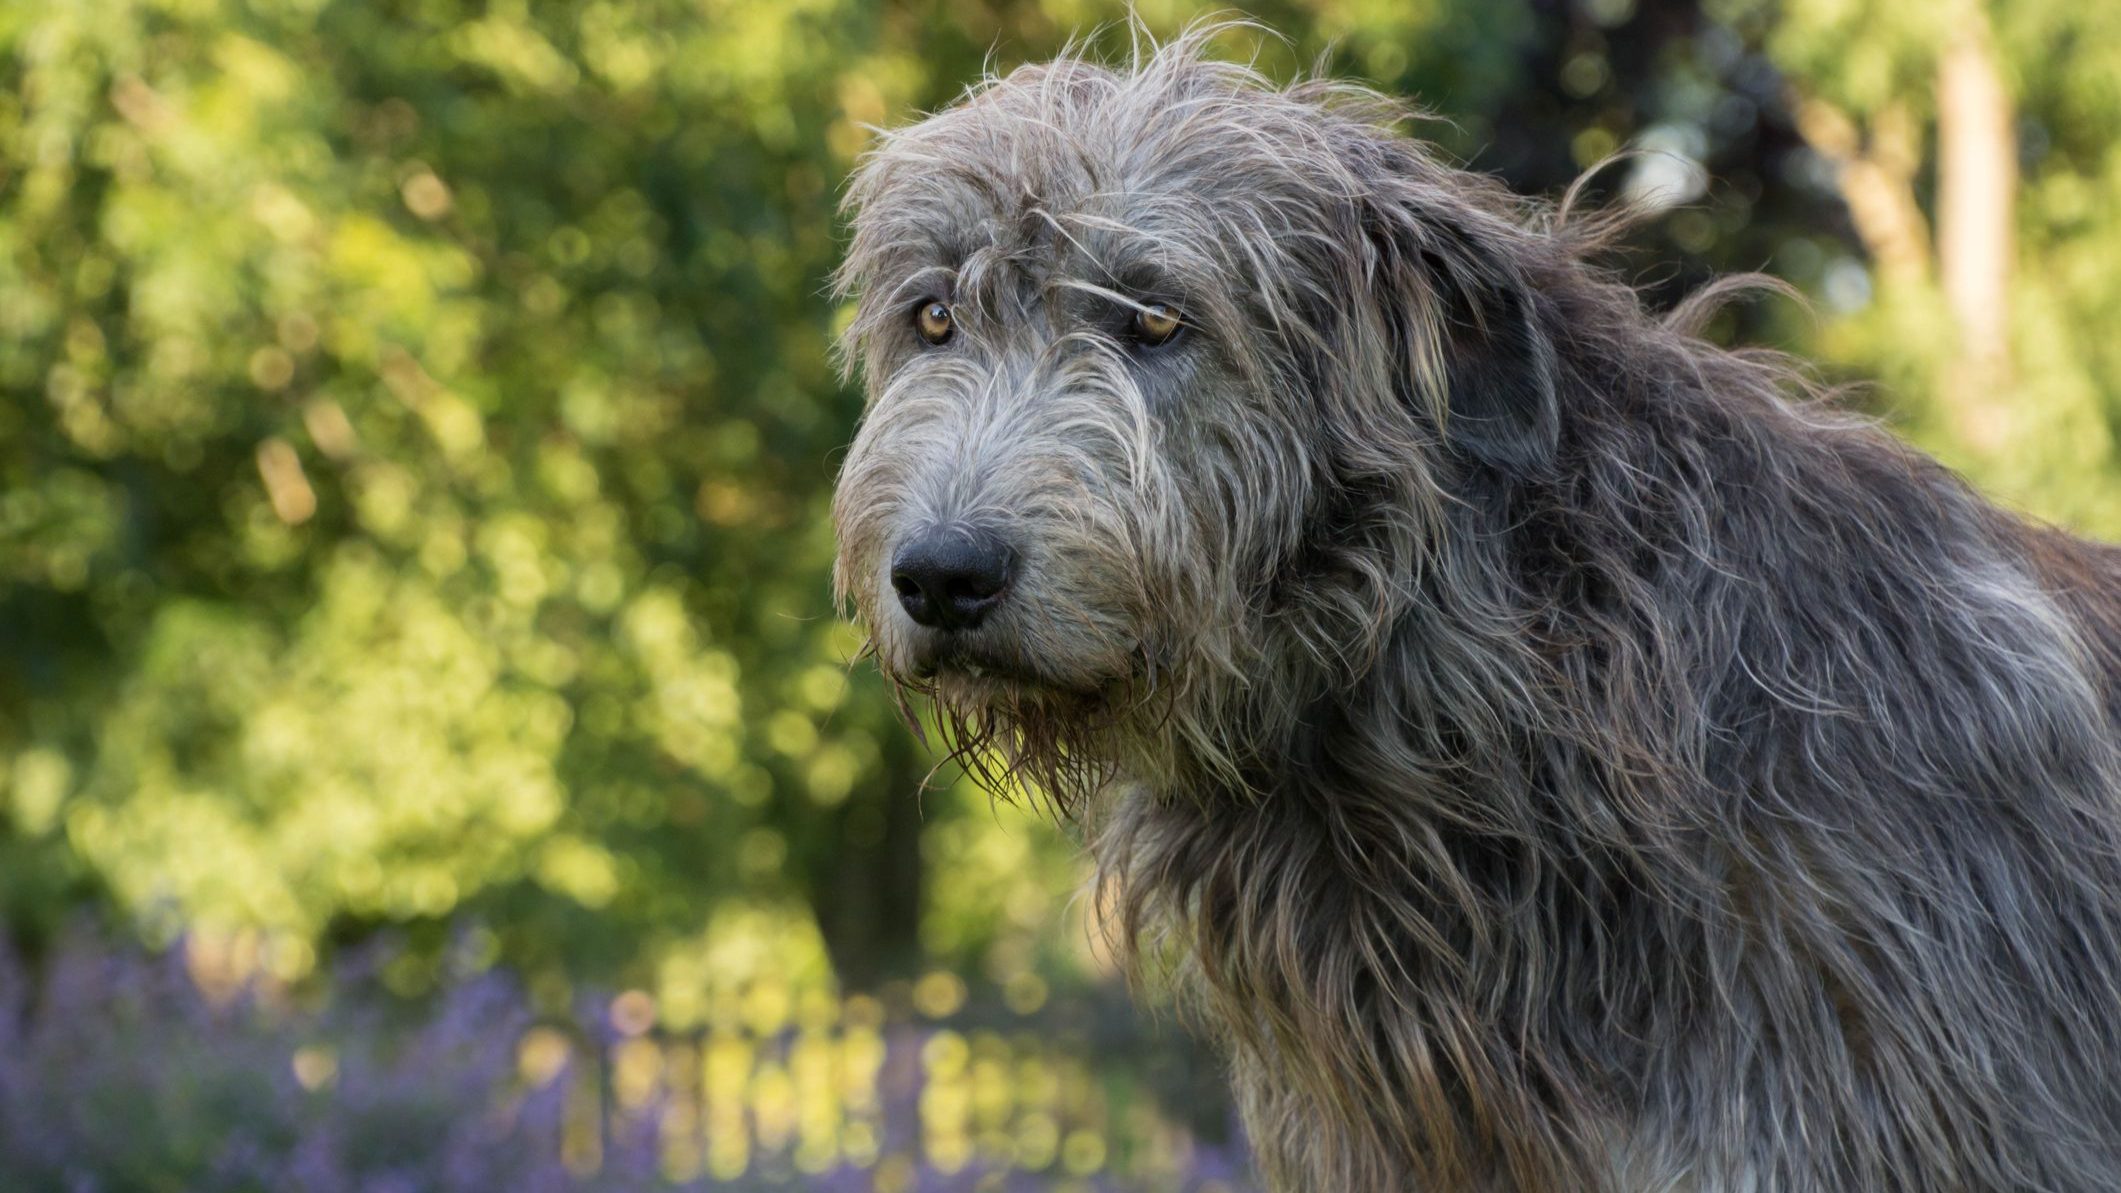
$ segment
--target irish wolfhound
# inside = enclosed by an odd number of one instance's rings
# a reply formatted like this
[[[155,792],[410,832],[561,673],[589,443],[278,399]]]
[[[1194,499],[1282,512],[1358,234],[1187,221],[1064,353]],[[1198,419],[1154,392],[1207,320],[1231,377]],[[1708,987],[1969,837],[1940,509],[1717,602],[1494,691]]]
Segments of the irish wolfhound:
[[[953,108],[884,137],[853,178],[846,286],[861,297],[846,344],[872,399],[837,489],[838,577],[891,681],[932,695],[969,763],[1043,791],[1084,826],[1136,952],[1170,960],[1225,1045],[1261,1165],[1276,1190],[2088,1191],[2121,1189],[2121,556],[1988,505],[1938,465],[1830,406],[1772,356],[1719,349],[1691,334],[1697,304],[1661,320],[1586,259],[1590,232],[1424,152],[1377,95],[1323,82],[1282,88],[1202,54],[1200,31],[1112,70],[1069,57],[981,84]]]

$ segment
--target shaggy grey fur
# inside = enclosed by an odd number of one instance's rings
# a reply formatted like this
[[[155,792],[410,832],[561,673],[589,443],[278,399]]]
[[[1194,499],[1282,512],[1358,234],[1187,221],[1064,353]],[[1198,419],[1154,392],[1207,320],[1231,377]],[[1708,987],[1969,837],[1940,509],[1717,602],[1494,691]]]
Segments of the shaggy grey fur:
[[[846,346],[873,399],[838,486],[839,578],[890,680],[933,695],[960,756],[998,781],[1023,777],[1087,829],[1126,940],[1178,974],[1224,1043],[1263,1168],[1278,1191],[2110,1191],[2121,1187],[2121,556],[1997,510],[1931,461],[1831,406],[1774,356],[1718,349],[1691,334],[1702,302],[1661,320],[1587,260],[1600,231],[1440,162],[1394,128],[1402,113],[1370,92],[1318,82],[1283,89],[1203,54],[1204,28],[1113,70],[1070,57],[982,83],[951,109],[883,137],[850,186],[853,238],[842,282],[861,299]],[[975,527],[1013,548],[1016,574],[992,617],[956,633],[916,625],[894,598],[891,561],[911,535]],[[1159,303],[1182,313],[1185,330],[1158,348],[1129,337],[1135,311]],[[916,310],[949,303],[953,332],[938,346],[916,334]]]

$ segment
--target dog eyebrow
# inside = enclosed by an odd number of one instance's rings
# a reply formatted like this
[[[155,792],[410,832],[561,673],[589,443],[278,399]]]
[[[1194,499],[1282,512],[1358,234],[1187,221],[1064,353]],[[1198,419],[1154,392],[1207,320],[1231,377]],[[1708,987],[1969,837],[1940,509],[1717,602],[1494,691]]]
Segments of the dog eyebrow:
[[[1167,302],[1184,310],[1185,306],[1181,295],[1168,285],[1131,286],[1123,291],[1077,278],[1062,278],[1056,284],[1065,289],[1101,298],[1130,311],[1144,311],[1153,303]]]
[[[1122,219],[1076,211],[1057,216],[1040,208],[1036,213],[1071,244],[1097,273],[1110,283],[1110,290],[1100,290],[1095,282],[1071,281],[1069,285],[1111,298],[1133,308],[1149,300],[1181,298],[1181,288],[1171,281],[1171,271],[1159,263],[1173,255],[1169,239]],[[1063,226],[1071,222],[1085,232],[1101,233],[1110,242],[1100,250],[1088,242],[1096,237],[1080,236]]]
[[[909,303],[926,297],[948,297],[954,292],[959,272],[955,266],[932,264],[918,269],[900,280],[881,301],[888,307]]]

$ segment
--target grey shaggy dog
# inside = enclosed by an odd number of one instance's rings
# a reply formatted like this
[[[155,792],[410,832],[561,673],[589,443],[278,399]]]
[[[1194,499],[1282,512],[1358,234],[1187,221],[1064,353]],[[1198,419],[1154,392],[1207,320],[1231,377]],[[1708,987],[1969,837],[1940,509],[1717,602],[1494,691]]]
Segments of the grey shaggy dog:
[[[1000,785],[1023,780],[1084,827],[1135,960],[1168,965],[1223,1044],[1268,1183],[1284,1191],[2121,1190],[2121,555],[1999,511],[1935,463],[1831,405],[1775,356],[1716,348],[1692,333],[1713,296],[1660,319],[1588,259],[1601,230],[1445,164],[1394,129],[1404,113],[1372,92],[1318,81],[1282,88],[1204,53],[1208,27],[1111,69],[1072,56],[983,82],[952,108],[882,138],[847,193],[854,233],[841,282],[860,302],[845,346],[872,399],[837,488],[838,580],[890,681],[933,696],[958,756]]]

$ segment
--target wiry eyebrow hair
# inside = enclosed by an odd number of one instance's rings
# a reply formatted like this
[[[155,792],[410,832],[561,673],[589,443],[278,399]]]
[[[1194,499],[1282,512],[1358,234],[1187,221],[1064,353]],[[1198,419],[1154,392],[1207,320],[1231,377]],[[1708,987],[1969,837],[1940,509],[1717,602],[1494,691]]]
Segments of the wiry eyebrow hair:
[[[954,266],[937,263],[915,269],[886,291],[872,299],[883,310],[912,304],[930,298],[949,298],[955,295],[959,270]]]
[[[1136,311],[1145,310],[1150,303],[1159,302],[1183,304],[1183,296],[1172,286],[1161,284],[1116,288],[1074,278],[1061,278],[1056,281],[1057,288],[1097,298],[1117,307]]]

